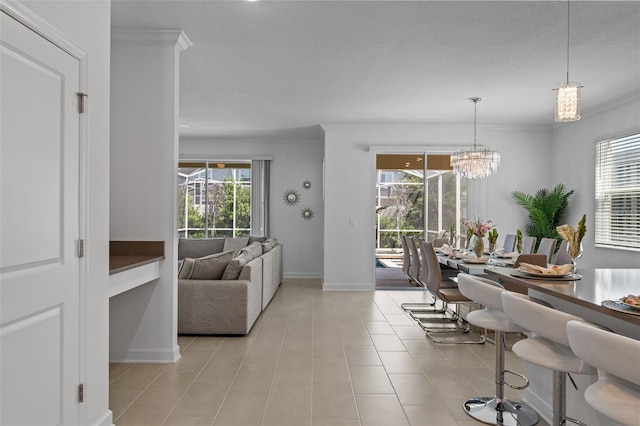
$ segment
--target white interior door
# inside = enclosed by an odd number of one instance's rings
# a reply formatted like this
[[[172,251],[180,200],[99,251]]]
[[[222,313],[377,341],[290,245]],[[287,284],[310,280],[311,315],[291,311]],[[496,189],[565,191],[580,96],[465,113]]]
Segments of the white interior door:
[[[80,64],[78,60],[4,13],[0,13],[0,159],[0,232],[1,238],[0,261],[0,350],[1,386],[0,425],[69,425],[78,423],[79,347],[79,303],[80,265],[76,247],[79,236],[79,120],[77,96],[79,89]]]

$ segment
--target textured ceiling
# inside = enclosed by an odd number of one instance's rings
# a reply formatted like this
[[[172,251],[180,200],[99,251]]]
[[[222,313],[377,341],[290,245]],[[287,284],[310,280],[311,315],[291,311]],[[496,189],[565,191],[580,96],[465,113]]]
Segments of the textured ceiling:
[[[553,121],[553,88],[566,79],[567,3],[551,1],[356,1],[116,1],[112,2],[112,28],[182,29],[195,45],[180,54],[180,121],[191,125],[180,129],[181,135],[232,137],[278,133],[288,129],[308,129],[319,124],[424,123],[472,123],[474,105],[466,99],[475,95],[484,98],[478,105],[478,124],[512,124],[551,125]],[[583,84],[583,115],[640,90],[640,1],[572,1],[571,8],[570,78]]]

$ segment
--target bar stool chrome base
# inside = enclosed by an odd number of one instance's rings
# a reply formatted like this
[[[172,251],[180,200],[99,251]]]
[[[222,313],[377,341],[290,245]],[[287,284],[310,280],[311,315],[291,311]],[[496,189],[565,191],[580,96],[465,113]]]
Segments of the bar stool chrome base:
[[[534,410],[527,406],[517,402],[504,399],[500,403],[497,397],[474,397],[464,402],[463,407],[464,411],[470,416],[484,423],[495,425],[514,426],[531,426],[537,424],[539,420],[539,416]]]

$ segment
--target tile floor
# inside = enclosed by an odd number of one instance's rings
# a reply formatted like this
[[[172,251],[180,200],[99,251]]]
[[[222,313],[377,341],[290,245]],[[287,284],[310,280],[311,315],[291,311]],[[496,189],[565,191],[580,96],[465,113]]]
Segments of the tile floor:
[[[110,364],[110,405],[116,425],[313,426],[395,426],[408,425],[457,426],[481,424],[464,413],[462,403],[467,397],[494,394],[493,376],[494,348],[493,344],[475,345],[434,345],[400,307],[400,303],[421,301],[422,291],[323,292],[319,280],[286,279],[270,304],[259,318],[249,335],[242,337],[178,336],[182,357],[176,364]],[[512,353],[507,352],[507,368],[524,374],[525,367]],[[522,394],[507,387],[507,397],[520,400]]]

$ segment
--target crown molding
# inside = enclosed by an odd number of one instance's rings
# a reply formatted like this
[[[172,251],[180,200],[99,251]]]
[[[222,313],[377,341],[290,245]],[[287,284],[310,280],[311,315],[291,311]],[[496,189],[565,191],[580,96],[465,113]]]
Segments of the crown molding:
[[[111,40],[111,45],[138,46],[175,46],[179,51],[183,51],[194,45],[183,30],[156,30],[134,29],[112,29]]]

